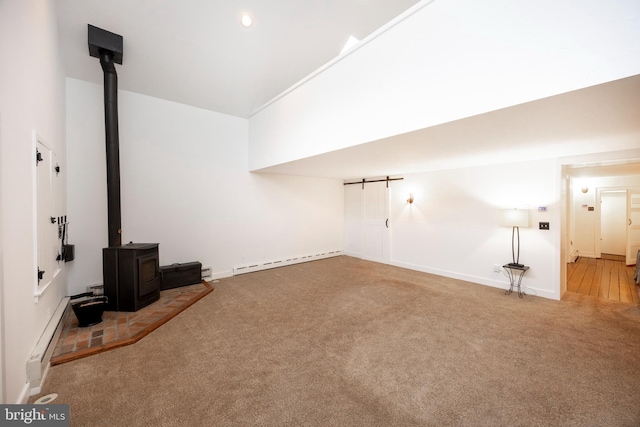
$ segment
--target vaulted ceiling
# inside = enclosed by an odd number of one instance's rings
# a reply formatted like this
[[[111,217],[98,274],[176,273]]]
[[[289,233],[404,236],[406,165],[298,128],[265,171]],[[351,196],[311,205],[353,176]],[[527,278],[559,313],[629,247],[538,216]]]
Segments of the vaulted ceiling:
[[[119,88],[130,91],[223,113],[246,118],[256,109],[338,55],[351,35],[361,40],[418,2],[414,0],[180,0],[56,0],[60,42],[67,76],[96,83],[102,83],[102,72],[98,62],[87,53],[87,23],[124,36],[124,63],[117,67]],[[242,27],[240,20],[245,12],[254,20],[250,28]]]
[[[270,100],[339,55],[350,36],[362,39],[416,4],[418,0],[133,0],[56,0],[56,4],[63,61],[67,76],[101,84],[103,75],[98,60],[89,56],[87,44],[87,23],[124,36],[124,63],[117,67],[120,89],[168,100],[231,115],[246,118]],[[640,75],[630,78],[501,110],[366,144],[269,168],[266,172],[320,176],[346,179],[406,173],[456,167],[568,155],[562,144],[589,136],[602,137],[602,144],[607,145],[607,138],[625,138],[640,134],[640,96]],[[251,15],[254,24],[246,29],[239,23],[244,12]],[[518,139],[518,148],[513,145],[514,138]]]

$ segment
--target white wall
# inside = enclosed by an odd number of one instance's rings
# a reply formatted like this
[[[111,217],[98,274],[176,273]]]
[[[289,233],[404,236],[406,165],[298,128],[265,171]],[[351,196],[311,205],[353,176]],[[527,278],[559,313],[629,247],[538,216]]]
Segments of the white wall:
[[[640,13],[640,2],[630,0],[562,2],[552,0],[530,1],[492,1],[454,0],[430,2],[423,0],[399,24],[378,32],[349,55],[334,62],[250,117],[250,169],[255,170],[396,135],[633,75],[640,73],[639,37],[640,27],[635,19]]]
[[[179,262],[199,261],[211,267],[215,277],[229,276],[233,266],[325,251],[342,250],[343,222],[343,184],[338,180],[248,173],[248,120],[119,90],[120,150],[123,242],[159,242],[161,265]],[[76,258],[69,266],[70,293],[84,292],[87,285],[102,282],[102,248],[107,245],[106,180],[102,86],[67,78],[67,121],[68,134],[70,243],[76,244]]]
[[[344,223],[344,253],[348,255],[360,257],[363,249],[362,242],[363,237],[361,224],[363,211],[362,208],[362,185],[344,185],[345,218]]]
[[[5,322],[4,317],[4,265],[3,215],[2,191],[0,186],[0,402],[5,403],[4,397],[6,393],[5,388],[6,388],[4,371],[5,373],[4,353],[5,349],[4,338],[5,334],[4,329]],[[0,156],[2,151],[3,139],[2,126],[3,128],[2,118],[2,114],[0,111]],[[0,177],[2,177],[2,163],[0,160]]]
[[[570,219],[572,223],[570,240],[573,244],[572,249],[578,249],[580,256],[587,257],[597,257],[596,241],[600,238],[598,221],[600,217],[598,211],[600,208],[596,202],[598,189],[615,189],[640,188],[640,174],[634,175],[595,177],[571,177],[570,214]],[[581,192],[582,187],[589,188],[586,193]],[[594,211],[589,211],[587,207],[594,207]]]
[[[405,175],[401,181],[394,181],[390,185],[391,264],[403,267],[506,289],[509,283],[504,274],[493,272],[493,266],[511,262],[511,228],[499,226],[499,210],[506,208],[522,208],[528,206],[530,211],[530,227],[520,229],[521,246],[520,261],[531,267],[523,281],[527,293],[555,299],[559,299],[559,244],[560,222],[558,178],[558,171],[555,160],[543,160],[504,165],[487,166]],[[538,221],[550,222],[550,231],[538,230]],[[414,195],[414,203],[410,205],[406,201],[410,193]],[[539,206],[547,206],[547,213],[538,212]],[[347,203],[356,203],[355,198],[347,199]],[[346,210],[356,210],[353,206],[346,205]],[[353,223],[345,221],[345,228]]]
[[[65,169],[65,83],[58,46],[54,2],[44,0],[0,1],[0,50],[3,60],[0,75],[0,180],[2,251],[2,292],[1,349],[3,365],[0,374],[4,388],[2,402],[19,403],[27,398],[26,362],[66,290],[66,276],[64,268],[38,302],[34,303],[34,284],[37,280],[35,260],[35,240],[34,165],[32,131],[36,130],[53,148],[64,173]],[[61,193],[58,203],[64,207],[66,197]]]

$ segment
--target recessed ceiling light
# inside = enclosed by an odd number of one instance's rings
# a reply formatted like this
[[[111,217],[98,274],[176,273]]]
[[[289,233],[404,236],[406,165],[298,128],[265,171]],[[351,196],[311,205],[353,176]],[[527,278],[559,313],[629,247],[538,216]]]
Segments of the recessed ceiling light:
[[[241,22],[244,27],[247,28],[251,26],[252,24],[252,18],[247,14],[243,14],[241,18]]]

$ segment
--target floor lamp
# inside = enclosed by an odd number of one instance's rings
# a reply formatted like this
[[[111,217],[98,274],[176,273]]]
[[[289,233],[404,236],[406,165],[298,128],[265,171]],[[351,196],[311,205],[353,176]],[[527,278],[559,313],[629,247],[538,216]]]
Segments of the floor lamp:
[[[507,265],[517,267],[524,267],[524,265],[519,263],[520,242],[519,229],[521,227],[525,228],[529,226],[529,211],[526,209],[503,209],[501,212],[500,225],[503,226],[512,227],[512,262]]]

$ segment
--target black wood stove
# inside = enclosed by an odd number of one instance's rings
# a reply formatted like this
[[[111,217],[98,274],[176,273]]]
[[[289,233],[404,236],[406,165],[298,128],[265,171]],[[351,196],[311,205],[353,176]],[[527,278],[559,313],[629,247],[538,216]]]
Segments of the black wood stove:
[[[132,243],[122,246],[119,149],[118,112],[117,89],[117,76],[115,64],[122,64],[123,52],[123,37],[88,24],[88,42],[90,56],[99,58],[104,76],[104,99],[105,123],[107,178],[108,226],[109,247],[103,249],[103,270],[104,292],[108,299],[107,310],[116,311],[136,311],[159,299],[161,280],[159,269],[158,243]]]
[[[131,243],[117,247],[103,248],[103,266],[104,292],[108,299],[107,310],[114,311],[136,311],[159,299],[161,286],[161,278],[159,271],[158,243]]]

